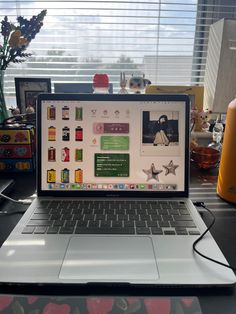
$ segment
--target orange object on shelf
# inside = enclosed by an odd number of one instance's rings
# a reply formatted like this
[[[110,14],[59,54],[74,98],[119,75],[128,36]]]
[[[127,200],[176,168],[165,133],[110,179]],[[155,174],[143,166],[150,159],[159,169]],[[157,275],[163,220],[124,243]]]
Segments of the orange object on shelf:
[[[231,202],[236,203],[236,163],[235,165],[236,157],[236,98],[229,104],[227,111],[226,121],[226,125],[224,135],[220,165],[218,179],[217,188],[217,192],[221,198],[227,201]]]
[[[218,165],[220,157],[220,152],[217,150],[213,148],[209,147],[205,147],[197,146],[199,147],[194,147],[192,151],[191,152],[191,159],[199,168],[204,169],[208,169],[214,167],[215,167]]]

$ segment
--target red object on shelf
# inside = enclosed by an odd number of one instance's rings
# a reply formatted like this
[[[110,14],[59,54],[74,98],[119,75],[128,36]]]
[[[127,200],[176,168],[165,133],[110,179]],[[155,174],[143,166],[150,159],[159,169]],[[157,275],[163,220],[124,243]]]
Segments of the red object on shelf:
[[[107,74],[95,74],[93,78],[93,87],[107,87],[108,89],[109,85],[109,79]]]

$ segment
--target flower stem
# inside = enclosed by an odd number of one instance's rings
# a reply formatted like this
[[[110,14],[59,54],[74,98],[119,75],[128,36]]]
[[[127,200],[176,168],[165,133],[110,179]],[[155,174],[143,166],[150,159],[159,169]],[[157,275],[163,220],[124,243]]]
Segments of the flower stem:
[[[2,123],[8,116],[8,114],[5,101],[4,92],[3,87],[4,89],[3,83],[4,85],[4,71],[0,70],[0,123]]]

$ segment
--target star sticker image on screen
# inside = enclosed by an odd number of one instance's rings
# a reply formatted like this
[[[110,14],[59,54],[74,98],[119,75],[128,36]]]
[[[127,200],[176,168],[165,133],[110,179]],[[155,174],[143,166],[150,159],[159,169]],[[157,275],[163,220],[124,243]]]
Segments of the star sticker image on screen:
[[[50,190],[77,191],[105,190],[116,191],[161,191],[184,191],[185,168],[185,106],[183,101],[155,101],[151,102],[139,101],[109,101],[87,100],[46,100],[42,102],[41,117],[41,188],[46,191]]]

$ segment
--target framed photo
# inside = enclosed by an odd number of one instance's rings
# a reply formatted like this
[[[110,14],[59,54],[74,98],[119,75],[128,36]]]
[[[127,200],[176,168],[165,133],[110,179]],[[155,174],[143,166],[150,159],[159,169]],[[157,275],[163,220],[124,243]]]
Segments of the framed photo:
[[[32,107],[36,110],[36,103],[38,95],[42,93],[51,93],[51,82],[50,78],[15,78],[15,82],[16,96],[17,106],[20,110],[20,113],[25,113],[27,107]]]
[[[191,109],[192,108],[196,107],[199,111],[203,110],[203,106],[204,88],[203,86],[167,86],[147,85],[145,93],[148,94],[158,94],[165,93],[172,94],[188,94],[190,98]]]

